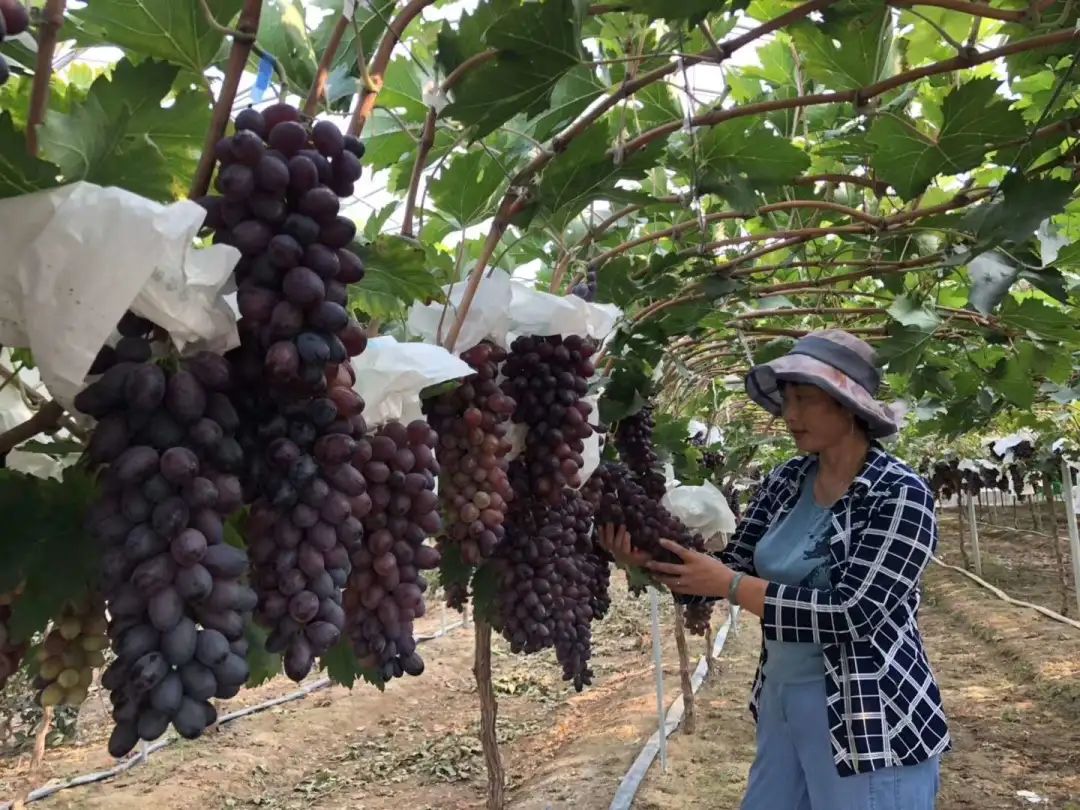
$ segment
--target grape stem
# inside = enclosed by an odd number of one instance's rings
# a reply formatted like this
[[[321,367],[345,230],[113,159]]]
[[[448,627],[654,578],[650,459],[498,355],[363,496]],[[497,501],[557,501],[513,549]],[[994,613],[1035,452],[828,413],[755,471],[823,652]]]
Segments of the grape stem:
[[[64,408],[55,401],[48,401],[30,418],[6,431],[0,435],[0,457],[4,456],[15,447],[41,433],[46,432],[56,427],[64,413]]]
[[[341,15],[336,22],[318,65],[316,76],[303,105],[302,112],[309,117],[314,115],[319,102],[325,91],[331,66],[339,48],[349,22],[345,15]]]
[[[365,92],[355,108],[348,127],[348,134],[359,136],[372,113],[382,85],[384,75],[389,63],[394,47],[400,41],[406,26],[428,6],[433,4],[436,0],[410,0],[390,23],[366,71],[365,82]]]
[[[37,129],[44,121],[47,108],[52,70],[52,62],[57,42],[59,30],[63,25],[66,0],[47,0],[42,11],[35,68],[31,92],[27,123],[26,138],[28,153],[32,156],[37,156],[39,149]]]
[[[485,759],[488,780],[487,793],[487,810],[502,810],[505,805],[505,776],[496,735],[496,723],[498,706],[492,683],[491,652],[492,629],[490,623],[476,615],[475,620],[475,655],[473,672],[477,685],[481,714],[480,731],[479,735]]]
[[[200,159],[189,192],[189,198],[195,198],[204,195],[208,190],[215,162],[214,149],[217,142],[223,137],[231,114],[239,83],[250,55],[258,27],[261,10],[261,0],[244,0],[237,26],[238,36],[234,36],[219,96],[215,104]]]

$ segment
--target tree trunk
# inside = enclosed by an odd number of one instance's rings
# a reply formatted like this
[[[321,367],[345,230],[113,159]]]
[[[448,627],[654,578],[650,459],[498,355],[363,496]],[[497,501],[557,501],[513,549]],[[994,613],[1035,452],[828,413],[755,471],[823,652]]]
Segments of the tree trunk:
[[[1044,478],[1044,494],[1049,508],[1052,531],[1052,545],[1060,583],[1062,603],[1061,611],[1062,615],[1068,615],[1070,602],[1068,576],[1065,560],[1063,555],[1059,533],[1059,525],[1056,502],[1053,492],[1052,485],[1049,479]]]
[[[505,777],[496,735],[497,703],[492,683],[491,660],[491,648],[492,630],[490,625],[478,616],[474,616],[475,636],[475,655],[473,672],[477,685],[481,711],[480,728],[480,736],[488,775],[487,798],[486,807],[490,810],[502,810],[505,806]]]
[[[694,696],[691,678],[691,673],[681,606],[676,604],[674,626],[676,643],[679,661],[679,668],[684,707],[683,732],[688,735],[693,735],[695,731]]]

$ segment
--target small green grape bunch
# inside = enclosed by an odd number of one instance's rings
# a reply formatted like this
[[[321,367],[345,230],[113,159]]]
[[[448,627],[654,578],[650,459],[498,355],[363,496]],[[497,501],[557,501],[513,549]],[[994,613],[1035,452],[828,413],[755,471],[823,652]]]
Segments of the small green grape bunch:
[[[100,597],[92,596],[78,603],[67,604],[47,634],[38,652],[38,674],[35,684],[39,688],[38,701],[42,707],[62,705],[77,706],[85,700],[93,677],[93,671],[105,664],[104,650],[108,647],[107,622],[104,613],[104,604]]]

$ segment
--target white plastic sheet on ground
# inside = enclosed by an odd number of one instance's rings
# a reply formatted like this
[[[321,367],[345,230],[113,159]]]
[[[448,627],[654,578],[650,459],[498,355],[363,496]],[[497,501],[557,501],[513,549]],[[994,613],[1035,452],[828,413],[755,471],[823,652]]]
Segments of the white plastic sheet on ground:
[[[163,205],[121,189],[80,183],[0,201],[0,221],[4,222],[5,261],[0,270],[0,344],[30,348],[51,395],[67,407],[81,386],[92,361],[125,310],[139,298],[139,311],[170,329],[180,346],[195,340],[221,348],[235,341],[235,326],[218,307],[208,306],[205,297],[214,298],[240,256],[238,250],[222,245],[196,250],[192,242],[205,215],[202,208],[189,200]]]
[[[669,489],[661,501],[662,505],[678,518],[692,531],[699,533],[707,539],[720,533],[733,534],[736,527],[736,520],[723,493],[710,482],[706,481],[702,486],[680,486]]]
[[[509,311],[511,296],[511,279],[504,271],[494,270],[491,275],[482,278],[454,346],[454,352],[458,355],[488,338],[504,348],[510,325]],[[428,344],[438,344],[446,335],[454,323],[467,285],[462,282],[441,288],[449,301],[448,308],[441,303],[424,304],[417,302],[412,305],[407,320],[407,330]]]
[[[408,421],[422,417],[419,395],[422,390],[430,386],[471,375],[474,371],[468,364],[439,346],[416,342],[401,343],[391,336],[382,336],[370,339],[363,354],[351,359],[356,375],[354,389],[365,401],[364,417],[370,425],[378,425],[392,419]]]

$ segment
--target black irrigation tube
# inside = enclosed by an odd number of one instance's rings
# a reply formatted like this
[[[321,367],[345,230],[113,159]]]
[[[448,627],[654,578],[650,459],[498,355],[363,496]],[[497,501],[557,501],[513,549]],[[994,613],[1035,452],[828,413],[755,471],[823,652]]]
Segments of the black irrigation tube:
[[[146,747],[107,770],[77,776],[56,785],[48,785],[32,790],[25,801],[30,802],[38,801],[64,790],[107,780],[120,775],[148,758],[150,754],[165,748],[181,738],[174,733]],[[246,716],[258,713],[278,705],[300,699],[332,685],[329,678],[324,677],[288,694],[248,707],[231,712],[218,718],[215,726],[220,726]],[[418,644],[437,639],[446,635],[451,631],[463,625],[464,621],[455,621],[433,634],[417,637]],[[0,804],[0,810],[11,810],[13,802],[8,801]]]

